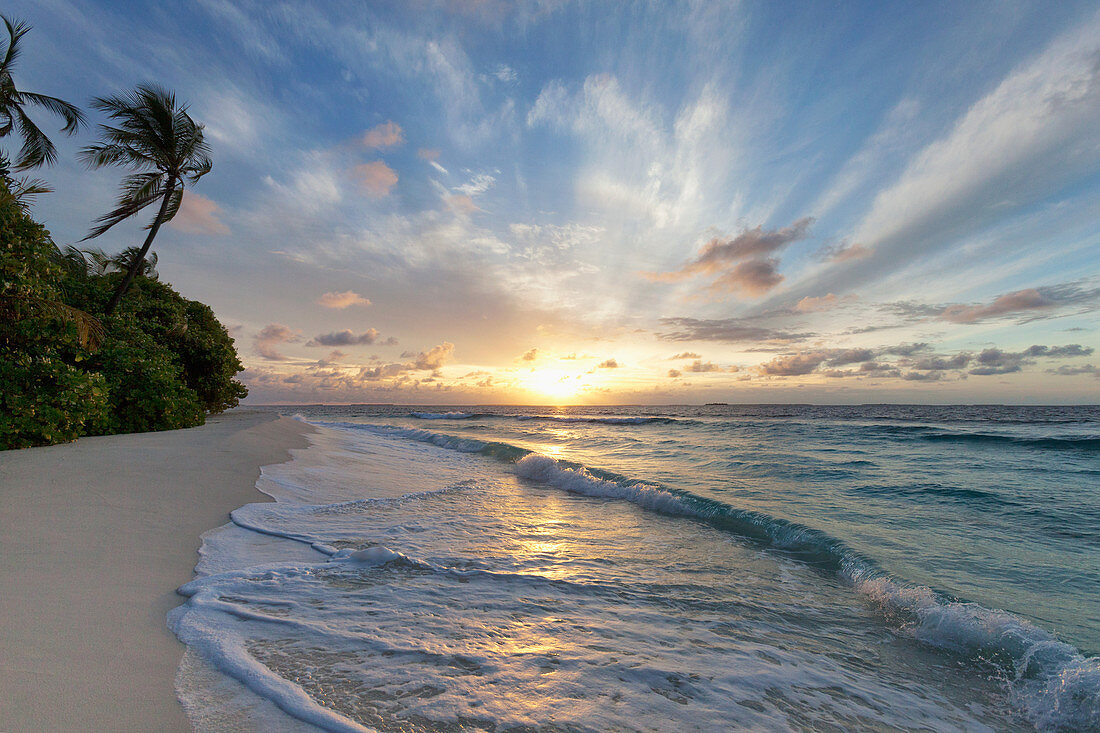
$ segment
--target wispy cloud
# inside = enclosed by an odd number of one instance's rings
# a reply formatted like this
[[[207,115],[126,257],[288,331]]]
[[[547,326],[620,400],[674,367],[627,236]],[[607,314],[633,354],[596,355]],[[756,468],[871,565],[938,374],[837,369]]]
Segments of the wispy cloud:
[[[372,301],[350,290],[339,292],[333,291],[322,294],[317,300],[317,304],[327,308],[336,309],[345,309],[352,306],[370,306]]]
[[[772,289],[784,279],[778,272],[778,259],[769,256],[806,237],[814,219],[803,218],[786,227],[773,230],[764,230],[761,225],[728,239],[716,238],[709,241],[698,255],[676,270],[658,273],[642,273],[648,279],[659,282],[675,282],[697,276],[713,278],[707,289],[713,293],[742,293],[752,296],[758,296]]]

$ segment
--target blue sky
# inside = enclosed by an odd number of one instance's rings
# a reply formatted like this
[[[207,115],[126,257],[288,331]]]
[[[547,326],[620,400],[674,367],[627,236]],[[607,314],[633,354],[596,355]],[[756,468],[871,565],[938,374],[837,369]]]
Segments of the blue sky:
[[[291,3],[267,2],[107,3],[40,0],[10,4],[5,12],[33,24],[16,80],[24,87],[80,103],[151,80],[173,88],[205,126],[216,164],[155,244],[161,276],[188,296],[210,303],[237,340],[254,402],[381,401],[434,403],[775,401],[1096,402],[1100,267],[1100,16],[1093,3],[463,2]],[[111,203],[119,172],[82,170],[73,155],[95,132],[57,140],[63,159],[43,174],[57,190],[35,207],[60,244],[78,241]],[[141,222],[116,228],[96,243],[111,251],[139,242]]]

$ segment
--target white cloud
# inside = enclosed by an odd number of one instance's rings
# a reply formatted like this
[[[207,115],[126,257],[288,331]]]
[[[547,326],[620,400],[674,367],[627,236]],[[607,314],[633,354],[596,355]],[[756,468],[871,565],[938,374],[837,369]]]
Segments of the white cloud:
[[[810,273],[802,285],[789,291],[799,296],[828,289],[845,289],[890,271],[895,271],[1019,209],[1056,192],[1094,172],[1100,155],[1100,39],[1100,15],[1096,15],[1068,34],[1054,41],[1038,56],[1022,64],[960,116],[949,131],[913,157],[896,183],[876,196],[870,209],[849,240],[867,254]]]

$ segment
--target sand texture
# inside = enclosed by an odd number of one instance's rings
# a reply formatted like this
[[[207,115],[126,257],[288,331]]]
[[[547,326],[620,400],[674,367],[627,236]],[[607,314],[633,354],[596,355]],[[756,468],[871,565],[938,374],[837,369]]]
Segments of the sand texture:
[[[67,445],[0,452],[0,731],[185,731],[191,729],[172,688],[183,648],[166,626],[166,613],[184,600],[174,590],[191,579],[202,532],[228,522],[228,512],[246,503],[269,499],[254,488],[260,466],[289,459],[289,448],[305,447],[308,425],[264,411],[239,409],[210,419],[204,427],[167,432],[85,438]]]

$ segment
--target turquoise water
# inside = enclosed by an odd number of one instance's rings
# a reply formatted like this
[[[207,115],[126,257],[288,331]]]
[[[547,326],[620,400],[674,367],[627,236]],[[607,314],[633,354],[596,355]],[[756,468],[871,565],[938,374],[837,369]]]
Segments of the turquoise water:
[[[357,730],[807,730],[869,728],[885,730],[1096,730],[1100,722],[1100,408],[723,406],[656,408],[428,408],[351,406],[292,409],[321,430],[293,462],[266,469],[260,486],[278,500],[235,511],[234,525],[207,536],[199,579],[185,589],[192,597],[172,623],[198,657],[289,714],[323,728]]]

